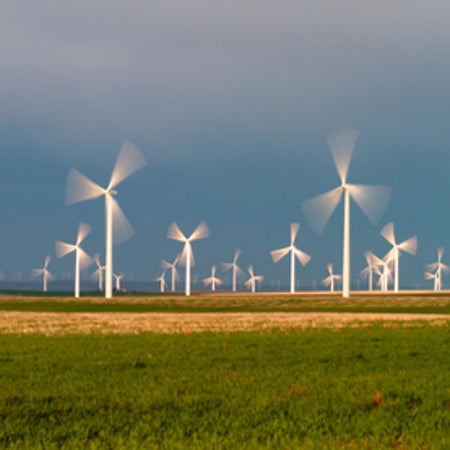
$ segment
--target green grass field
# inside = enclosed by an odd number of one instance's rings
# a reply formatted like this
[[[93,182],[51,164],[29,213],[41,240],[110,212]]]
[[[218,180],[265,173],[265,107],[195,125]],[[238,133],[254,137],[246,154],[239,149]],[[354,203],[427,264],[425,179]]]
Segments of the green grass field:
[[[450,440],[450,336],[448,323],[443,326],[431,326],[386,328],[379,324],[366,328],[329,330],[272,330],[259,332],[168,334],[78,334],[45,336],[37,333],[0,335],[0,448],[65,448],[246,449],[349,448],[360,449],[409,448],[448,449]],[[448,308],[448,297],[414,298],[402,300],[403,311],[408,312],[417,308]],[[372,302],[388,304],[399,299],[360,299],[358,309],[373,308]],[[55,300],[59,305],[56,310],[72,309],[73,301]],[[1,299],[0,310],[14,302],[25,303],[19,299]],[[272,298],[272,308],[279,309],[286,299]],[[241,300],[251,305],[258,300],[247,296]],[[327,299],[332,303],[344,300],[332,297]],[[321,307],[326,308],[327,300],[323,297]],[[215,302],[220,300],[212,298],[203,301]],[[142,298],[136,304],[147,304]],[[229,300],[239,304],[238,298]],[[173,298],[177,303],[185,300]]]

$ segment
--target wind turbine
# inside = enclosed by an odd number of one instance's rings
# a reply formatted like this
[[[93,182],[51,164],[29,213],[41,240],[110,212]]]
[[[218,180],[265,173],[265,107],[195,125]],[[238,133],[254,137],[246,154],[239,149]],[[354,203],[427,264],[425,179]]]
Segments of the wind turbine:
[[[433,272],[435,273],[425,271],[424,276],[426,280],[433,280],[434,291],[440,291],[439,284],[439,276],[438,272]]]
[[[57,257],[60,258],[75,251],[75,271],[74,284],[75,296],[77,299],[80,295],[80,271],[88,267],[93,262],[89,256],[80,246],[80,245],[91,231],[91,227],[87,224],[82,222],[79,225],[76,242],[75,244],[71,244],[59,241],[56,241],[55,249]]]
[[[260,275],[255,275],[254,272],[253,266],[249,266],[248,269],[247,269],[250,275],[250,278],[245,282],[245,286],[250,289],[251,289],[252,294],[256,292],[256,283],[258,282],[262,282],[264,278],[264,276]]]
[[[322,280],[322,284],[326,286],[330,286],[330,291],[333,292],[335,291],[335,281],[339,281],[342,280],[342,276],[333,273],[333,265],[334,264],[330,263],[327,266],[327,271],[328,269],[329,276]]]
[[[406,252],[410,254],[415,255],[417,250],[417,237],[415,236],[408,239],[399,244],[396,242],[394,229],[394,225],[391,221],[382,229],[380,233],[392,246],[392,248],[390,252],[392,256],[392,260],[394,261],[394,291],[397,293],[399,290],[399,257],[401,251]]]
[[[428,273],[428,275],[432,275],[435,281],[435,291],[441,291],[442,287],[442,271],[446,272],[450,271],[450,267],[442,262],[442,258],[444,253],[444,248],[438,248],[438,258],[437,262],[428,264],[426,266],[428,270],[434,271],[434,273]],[[427,271],[424,275],[427,277]]]
[[[156,278],[155,281],[159,281],[160,283],[160,291],[161,293],[165,292],[165,288],[166,284],[165,277],[166,270],[164,269],[159,277]]]
[[[207,278],[204,279],[203,282],[205,286],[211,285],[211,290],[214,291],[216,290],[216,286],[220,286],[222,284],[222,280],[216,277],[216,271],[217,267],[215,265],[211,267],[211,276]]]
[[[344,196],[343,251],[343,261],[342,265],[343,275],[343,297],[349,297],[350,291],[350,198],[354,200],[372,222],[376,223],[384,210],[390,194],[390,188],[382,186],[356,185],[347,183],[347,175],[358,135],[358,130],[348,129],[350,130],[342,130],[331,136],[328,140],[329,145],[341,182],[340,186],[305,202],[302,204],[303,210],[312,227],[320,234],[323,230],[332,214],[340,202],[342,195]]]
[[[141,152],[134,146],[128,142],[124,142],[121,148],[108,185],[104,188],[95,183],[75,169],[70,169],[67,180],[66,187],[66,203],[70,204],[98,198],[104,195],[105,199],[105,256],[105,298],[112,298],[113,274],[113,242],[117,244],[126,240],[133,234],[133,230],[115,198],[118,193],[116,187],[129,176],[141,168],[145,165],[145,160]]]
[[[168,229],[167,238],[179,241],[185,243],[180,259],[180,264],[185,265],[186,267],[185,292],[186,297],[191,295],[191,268],[195,263],[192,252],[192,247],[191,242],[197,240],[209,237],[209,231],[205,223],[201,222],[191,235],[187,237],[183,234],[175,222],[173,222]]]
[[[176,266],[179,261],[179,259],[180,255],[177,255],[175,259],[172,263],[170,263],[164,260],[161,260],[161,264],[162,268],[171,270],[171,291],[175,293],[175,284],[179,277],[178,273],[176,269]]]
[[[226,271],[232,269],[232,291],[236,293],[236,289],[237,275],[240,273],[242,273],[242,271],[237,264],[237,261],[241,254],[241,251],[238,249],[236,249],[234,254],[233,261],[230,263],[223,263],[222,266],[224,271]]]
[[[377,267],[384,265],[384,262],[373,253],[369,251],[364,253],[365,260],[366,258],[367,265],[361,272],[361,276],[368,276],[368,290],[373,292],[373,275],[376,271]]]
[[[299,228],[299,223],[292,223],[290,227],[290,246],[276,250],[270,251],[273,261],[276,263],[289,253],[290,253],[290,292],[293,293],[295,292],[295,258],[297,258],[301,263],[304,267],[310,260],[311,256],[296,247],[295,246],[295,241]]]
[[[115,287],[117,292],[120,292],[121,288],[121,279],[123,278],[123,274],[118,274],[120,275],[113,274],[113,275],[115,279]]]
[[[50,281],[55,278],[53,276],[50,272],[49,273],[48,266],[51,260],[51,256],[47,255],[45,259],[44,265],[43,267],[38,269],[34,269],[32,272],[34,276],[43,276],[43,292],[47,292],[48,285],[48,281]]]
[[[99,254],[95,254],[93,258],[92,258],[97,267],[97,268],[93,274],[92,273],[92,278],[97,279],[98,281],[98,290],[101,291],[103,290],[103,271],[105,270],[105,266],[102,266],[100,260]]]

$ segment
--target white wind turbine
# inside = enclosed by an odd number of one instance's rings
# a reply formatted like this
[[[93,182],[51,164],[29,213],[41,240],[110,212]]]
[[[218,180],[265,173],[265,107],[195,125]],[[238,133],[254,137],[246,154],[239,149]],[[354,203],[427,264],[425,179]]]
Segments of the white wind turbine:
[[[349,297],[350,293],[350,198],[354,200],[372,222],[376,223],[384,210],[390,194],[390,188],[382,186],[356,185],[347,183],[347,175],[358,134],[357,130],[350,129],[340,131],[329,138],[328,142],[341,182],[340,186],[305,202],[302,204],[303,210],[312,227],[320,234],[323,230],[331,215],[338,205],[343,194],[344,196],[343,253],[342,269],[343,273],[343,297]]]
[[[384,265],[384,261],[377,257],[373,252],[367,251],[364,256],[368,265],[361,271],[361,275],[368,277],[368,290],[373,291],[373,273],[379,274],[377,268]]]
[[[299,249],[295,245],[295,241],[299,228],[299,223],[292,223],[290,227],[290,246],[276,250],[271,251],[271,256],[274,262],[276,263],[290,252],[290,292],[293,293],[295,292],[295,258],[297,258],[301,263],[304,267],[310,260],[311,256]]]
[[[337,274],[334,274],[333,269],[333,265],[334,264],[330,263],[327,265],[327,269],[329,274],[326,278],[322,280],[322,284],[326,286],[330,286],[330,291],[333,292],[335,291],[335,282],[340,281],[342,280],[342,276]]]
[[[79,225],[76,242],[75,244],[71,244],[59,241],[56,241],[55,250],[58,258],[62,257],[70,253],[75,252],[75,271],[74,284],[75,296],[77,299],[80,295],[80,271],[88,267],[93,262],[89,256],[80,246],[80,245],[91,231],[91,227],[87,224],[82,222]]]
[[[115,279],[115,287],[117,292],[120,292],[121,288],[121,281],[123,277],[123,274],[118,274],[120,275],[113,274],[113,275]]]
[[[435,291],[441,291],[442,287],[442,272],[446,272],[450,271],[450,267],[442,262],[442,260],[444,253],[444,248],[438,248],[438,258],[437,262],[433,263],[427,264],[427,269],[435,272],[431,273],[427,272],[426,271],[425,276],[427,279],[434,279],[434,287]],[[428,274],[428,278],[427,277]]]
[[[105,197],[105,280],[105,298],[112,298],[113,274],[113,241],[115,244],[126,241],[133,234],[133,230],[115,198],[117,193],[116,187],[129,176],[141,168],[145,165],[145,160],[142,154],[136,147],[126,141],[122,146],[120,151],[108,185],[104,188],[95,183],[75,169],[70,169],[67,180],[66,187],[66,203],[70,204],[82,201]]]
[[[32,274],[35,276],[43,276],[43,292],[47,292],[48,288],[48,281],[50,281],[55,278],[53,276],[48,269],[48,266],[51,260],[51,256],[47,255],[45,259],[44,266],[41,268],[32,270]]]
[[[177,280],[179,279],[178,271],[176,270],[176,266],[179,261],[180,255],[177,255],[174,261],[171,263],[165,260],[161,260],[161,264],[162,268],[171,270],[171,291],[174,292],[176,287],[175,285]]]
[[[103,273],[105,269],[105,266],[102,266],[100,260],[99,254],[95,254],[93,258],[92,258],[97,267],[97,268],[93,274],[92,273],[92,278],[98,280],[98,290],[101,291],[103,290]]]
[[[215,265],[211,267],[211,276],[203,280],[203,284],[206,286],[211,285],[211,290],[214,291],[216,290],[216,286],[220,286],[222,284],[222,280],[216,277],[216,272],[217,268]]]
[[[250,278],[245,282],[245,286],[250,289],[252,293],[256,293],[256,286],[257,282],[262,282],[265,276],[261,275],[255,275],[254,272],[253,266],[249,266],[247,270],[250,276]]]
[[[226,271],[232,269],[232,291],[236,293],[237,281],[237,275],[242,272],[242,271],[237,264],[237,261],[241,254],[241,251],[238,249],[236,249],[234,254],[233,261],[230,263],[223,263],[222,266],[224,271]]]
[[[395,238],[394,225],[391,221],[381,230],[380,234],[392,245],[392,249],[389,253],[392,255],[392,259],[394,263],[394,291],[397,293],[399,290],[399,257],[401,251],[414,255],[416,254],[418,241],[416,236],[410,238],[400,243],[398,245]]]
[[[195,263],[192,252],[192,247],[191,242],[197,240],[207,238],[209,235],[209,231],[205,223],[201,222],[191,235],[187,237],[183,234],[175,222],[173,222],[168,229],[167,238],[179,241],[185,243],[180,259],[180,264],[185,265],[186,269],[185,292],[186,296],[190,296],[191,292],[191,268]]]
[[[165,276],[166,270],[164,269],[159,277],[156,278],[155,281],[159,281],[160,285],[160,291],[161,293],[165,292],[166,283],[165,278]]]

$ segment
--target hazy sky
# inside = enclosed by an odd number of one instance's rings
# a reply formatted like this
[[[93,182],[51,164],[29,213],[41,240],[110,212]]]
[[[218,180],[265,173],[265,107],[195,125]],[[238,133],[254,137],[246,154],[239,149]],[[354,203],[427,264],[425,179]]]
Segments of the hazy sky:
[[[84,246],[89,253],[104,252],[104,212],[101,200],[68,206],[64,202],[65,177],[72,165],[99,183],[107,181],[124,138],[141,148],[149,164],[121,185],[118,200],[137,232],[131,240],[115,248],[115,268],[144,281],[157,277],[161,258],[173,259],[182,246],[166,239],[167,227],[174,220],[189,234],[202,219],[210,226],[211,238],[194,244],[198,277],[207,277],[211,265],[232,259],[235,248],[242,248],[241,266],[255,265],[255,271],[266,275],[266,286],[278,279],[288,282],[288,259],[273,264],[268,251],[288,244],[290,222],[301,222],[298,245],[313,256],[309,265],[297,272],[302,284],[326,277],[326,264],[331,261],[341,270],[342,208],[337,210],[320,238],[313,233],[301,211],[301,202],[336,186],[339,182],[327,143],[327,136],[349,126],[360,130],[348,181],[392,186],[392,199],[379,225],[375,228],[354,204],[352,208],[352,279],[364,266],[363,252],[369,249],[382,256],[390,247],[378,233],[384,224],[394,220],[399,241],[418,234],[419,254],[401,258],[401,285],[432,285],[423,281],[424,264],[435,260],[438,246],[447,247],[450,262],[449,207],[450,133],[450,5],[443,1],[303,1],[299,0],[228,2],[178,0],[150,1],[6,1],[0,6],[0,161],[1,165],[0,268],[8,278],[18,271],[27,280],[31,269],[42,264],[46,254],[54,254],[54,240],[74,240],[79,220],[94,227]],[[49,266],[56,277],[73,267],[72,257],[64,257]]]

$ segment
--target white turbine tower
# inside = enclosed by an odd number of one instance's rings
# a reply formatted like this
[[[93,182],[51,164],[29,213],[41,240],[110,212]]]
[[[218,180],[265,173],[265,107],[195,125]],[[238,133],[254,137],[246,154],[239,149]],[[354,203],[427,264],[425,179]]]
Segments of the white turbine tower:
[[[185,243],[180,259],[180,264],[185,265],[186,267],[185,292],[186,297],[191,295],[191,268],[195,263],[192,252],[192,247],[191,242],[197,240],[207,238],[209,235],[209,231],[205,223],[201,222],[200,224],[188,238],[181,231],[175,222],[173,222],[168,229],[167,238],[179,241]]]
[[[95,183],[75,169],[72,168],[69,172],[66,187],[66,203],[70,204],[82,201],[94,199],[104,196],[105,200],[105,264],[106,268],[105,273],[105,298],[112,298],[113,276],[113,243],[117,244],[126,240],[133,234],[133,230],[121,209],[115,198],[117,194],[116,187],[129,176],[141,168],[145,165],[145,160],[142,154],[136,147],[126,141],[122,146],[114,168],[108,186],[104,188]]]
[[[169,261],[161,260],[161,265],[163,269],[170,269],[171,271],[171,291],[175,293],[176,286],[176,282],[179,278],[178,271],[176,270],[176,266],[179,261],[180,255],[177,255],[175,259],[172,263],[167,262]]]
[[[341,182],[340,186],[303,203],[303,210],[312,227],[320,234],[323,230],[331,215],[338,205],[343,194],[344,197],[343,252],[342,266],[343,275],[343,297],[349,297],[350,291],[350,198],[354,200],[373,223],[377,222],[384,210],[390,194],[390,188],[382,186],[357,185],[347,183],[347,176],[358,133],[357,130],[350,129],[341,131],[331,136],[328,140],[329,145]]]
[[[241,254],[241,251],[238,249],[236,249],[234,254],[233,261],[230,263],[223,263],[222,266],[224,271],[226,271],[232,269],[232,291],[236,293],[237,283],[237,275],[242,272],[242,271],[237,264],[237,261]]]
[[[120,275],[113,274],[113,275],[115,279],[115,287],[117,292],[120,292],[121,288],[121,281],[123,277],[123,274],[118,274]]]
[[[41,268],[32,270],[32,274],[35,276],[43,276],[43,292],[47,292],[48,288],[48,281],[50,281],[55,278],[53,276],[48,269],[48,266],[51,260],[51,256],[47,255],[45,259],[44,266]]]
[[[165,292],[166,283],[165,278],[165,276],[166,270],[164,269],[159,277],[156,278],[155,281],[159,281],[160,285],[160,291],[161,293]]]
[[[290,292],[293,293],[295,292],[295,258],[297,258],[304,267],[310,260],[311,256],[299,249],[295,245],[295,241],[299,228],[299,223],[292,223],[290,227],[290,246],[276,250],[271,251],[271,256],[274,262],[276,263],[289,253],[290,253]]]
[[[434,285],[435,291],[441,291],[442,287],[442,272],[446,272],[450,271],[450,267],[442,262],[444,252],[444,248],[438,248],[438,258],[437,262],[433,263],[427,264],[427,269],[435,272],[431,273],[427,272],[425,274],[427,279],[434,279]],[[428,278],[427,277],[428,273]]]
[[[340,281],[342,280],[342,276],[337,274],[334,274],[333,269],[333,265],[334,264],[330,263],[327,265],[327,269],[329,274],[326,278],[322,280],[322,284],[326,286],[330,286],[330,291],[333,292],[335,291],[335,283],[336,281]]]
[[[217,267],[212,265],[211,270],[211,276],[203,280],[203,285],[207,286],[211,285],[211,290],[214,291],[216,290],[216,286],[220,286],[222,284],[222,280],[216,277],[216,273]]]
[[[394,224],[390,222],[382,229],[380,233],[393,247],[390,252],[392,259],[394,263],[394,291],[397,293],[399,290],[399,257],[401,251],[406,252],[410,254],[415,255],[417,250],[417,237],[415,236],[408,239],[399,244],[396,243],[394,228]]]
[[[93,258],[92,258],[97,267],[97,268],[93,274],[92,273],[92,278],[98,280],[98,290],[101,291],[103,290],[103,273],[105,269],[105,266],[102,266],[100,260],[99,254],[95,254]]]
[[[74,289],[76,298],[80,297],[80,271],[88,267],[93,262],[89,256],[80,246],[80,245],[90,232],[92,228],[87,224],[82,222],[79,225],[76,242],[75,244],[70,244],[56,240],[55,250],[58,258],[62,257],[75,251],[75,266]]]
[[[262,282],[265,276],[261,275],[255,275],[254,272],[253,266],[249,266],[247,270],[250,276],[250,278],[245,282],[245,286],[250,289],[252,293],[256,293],[256,286],[257,282]]]

